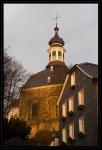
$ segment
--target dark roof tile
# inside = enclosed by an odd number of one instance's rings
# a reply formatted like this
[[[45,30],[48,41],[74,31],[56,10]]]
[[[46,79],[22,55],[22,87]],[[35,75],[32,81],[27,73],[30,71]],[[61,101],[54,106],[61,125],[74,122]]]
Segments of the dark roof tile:
[[[50,71],[50,67],[51,65],[52,67],[53,62],[50,66],[49,63],[48,66],[47,65],[46,70],[44,70],[38,73],[31,76],[26,83],[22,88],[26,88],[35,87],[47,85],[52,84],[59,84],[64,82],[66,75],[68,71],[68,69],[66,65],[58,65],[58,64],[56,61],[57,65],[53,65],[54,66],[54,70],[52,71]],[[48,82],[47,79],[50,75],[51,81],[52,82]],[[62,62],[61,64],[63,64]]]
[[[93,77],[98,78],[98,65],[96,64],[86,62],[84,63],[78,64],[79,67],[89,75]]]

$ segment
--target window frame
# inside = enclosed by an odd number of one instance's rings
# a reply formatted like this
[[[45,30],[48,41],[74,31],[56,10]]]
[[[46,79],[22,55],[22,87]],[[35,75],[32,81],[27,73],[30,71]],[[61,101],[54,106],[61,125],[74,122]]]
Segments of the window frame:
[[[67,117],[67,102],[64,102],[62,105],[62,117]]]
[[[70,122],[72,123],[69,123],[69,136],[71,139],[75,139],[74,126],[74,122]]]
[[[59,49],[58,51],[58,57],[61,57],[62,55],[62,53]],[[59,54],[60,52],[60,56]]]
[[[74,112],[74,96],[71,96],[68,101],[68,112],[71,113],[69,112]]]
[[[80,89],[78,93],[78,106],[84,106],[84,98],[85,100],[84,96],[85,98],[84,93],[84,89]]]
[[[62,141],[66,143],[67,143],[67,128],[65,127],[63,128],[62,129]]]
[[[56,57],[56,51],[54,49],[52,52],[52,57]]]
[[[76,76],[74,71],[71,75],[71,87],[74,87],[76,84]]]
[[[51,77],[49,75],[47,78],[47,82],[50,83],[51,81]]]
[[[85,133],[85,120],[84,116],[83,116],[79,118],[79,132],[83,133],[84,135]]]

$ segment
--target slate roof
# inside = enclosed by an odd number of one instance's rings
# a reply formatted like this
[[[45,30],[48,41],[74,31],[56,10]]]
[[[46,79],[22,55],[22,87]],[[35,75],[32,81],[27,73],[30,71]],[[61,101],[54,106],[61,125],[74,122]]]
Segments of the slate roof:
[[[78,64],[79,67],[83,70],[89,75],[93,77],[98,78],[98,65],[96,64],[86,62],[84,63]]]
[[[26,88],[35,87],[47,85],[52,84],[59,84],[64,82],[66,75],[68,71],[68,69],[64,62],[55,61],[50,63],[46,66],[46,69],[42,71],[31,76],[30,77],[26,83],[22,88]],[[50,66],[52,66],[53,64],[54,70],[52,71],[50,71]],[[49,81],[49,84],[47,79],[50,75],[51,81],[50,83]]]

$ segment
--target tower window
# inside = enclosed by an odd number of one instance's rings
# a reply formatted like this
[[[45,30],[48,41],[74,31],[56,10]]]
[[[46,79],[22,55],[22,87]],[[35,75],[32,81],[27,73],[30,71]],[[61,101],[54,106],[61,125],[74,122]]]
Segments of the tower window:
[[[49,53],[49,58],[51,58],[51,53]]]
[[[48,76],[47,81],[50,82],[51,82],[51,78],[52,77]]]
[[[50,71],[53,71],[53,66],[51,66],[50,69]]]
[[[83,115],[80,119],[79,117],[79,132],[84,133],[85,133],[84,124],[84,117]]]
[[[78,93],[78,105],[84,105],[84,90],[82,88]]]
[[[69,112],[74,112],[74,100],[73,95],[69,100]]]
[[[74,123],[70,123],[69,126],[69,138],[70,136],[73,140],[74,138]]]
[[[60,58],[61,54],[61,51],[58,51],[58,55]]]
[[[56,56],[56,51],[53,51],[52,54],[52,56]]]

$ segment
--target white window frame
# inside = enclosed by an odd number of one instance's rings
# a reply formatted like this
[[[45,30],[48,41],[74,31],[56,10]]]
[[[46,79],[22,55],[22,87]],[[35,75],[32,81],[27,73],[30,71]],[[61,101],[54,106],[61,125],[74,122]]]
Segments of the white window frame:
[[[71,86],[75,86],[75,81],[76,83],[75,78],[75,73],[74,71],[71,75]]]
[[[74,112],[74,97],[72,97],[74,96],[70,97],[68,102],[69,104],[68,112]]]
[[[63,140],[66,144],[67,142],[67,128],[65,127],[63,128],[62,129],[62,142]]]
[[[47,81],[48,83],[51,82],[51,78],[52,77],[48,76]]]
[[[85,127],[84,122],[85,124],[84,117],[85,116],[83,116],[79,118],[79,132],[84,133],[85,133]]]
[[[69,124],[69,138],[70,136],[73,140],[75,138],[74,133],[74,122],[70,123]]]
[[[78,105],[84,105],[84,89],[81,89],[78,93]]]
[[[54,67],[52,66],[50,66],[50,71],[53,71],[54,69]]]
[[[67,102],[64,102],[62,105],[62,117],[67,117]]]

